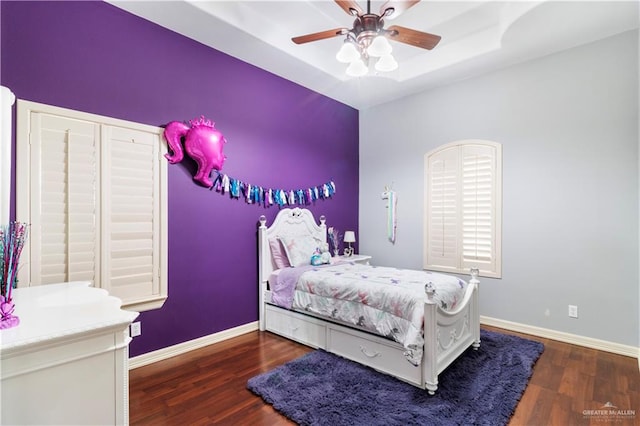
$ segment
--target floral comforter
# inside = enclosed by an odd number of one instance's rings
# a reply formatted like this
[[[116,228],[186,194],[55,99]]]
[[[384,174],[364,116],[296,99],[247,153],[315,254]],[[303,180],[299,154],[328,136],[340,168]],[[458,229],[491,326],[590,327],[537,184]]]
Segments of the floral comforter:
[[[370,266],[352,263],[340,263],[340,264],[316,267],[288,268],[289,280],[294,276],[295,290],[286,285],[273,286],[274,300],[288,300],[284,307],[296,309],[361,327],[368,331],[387,337],[403,345],[405,349],[405,356],[413,364],[418,366],[421,362],[424,342],[423,333],[423,324],[425,293],[425,284],[432,283],[435,290],[434,300],[445,310],[453,310],[463,297],[466,287],[466,282],[453,276],[423,271]],[[285,278],[279,276],[275,279],[285,282]]]

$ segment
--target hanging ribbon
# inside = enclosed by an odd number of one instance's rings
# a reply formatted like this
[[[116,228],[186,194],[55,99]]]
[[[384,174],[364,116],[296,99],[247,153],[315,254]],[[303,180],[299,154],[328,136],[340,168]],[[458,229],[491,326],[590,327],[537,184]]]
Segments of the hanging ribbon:
[[[385,190],[382,194],[382,199],[387,200],[387,234],[388,238],[391,243],[395,243],[396,238],[397,218],[397,197],[396,192],[386,187]]]

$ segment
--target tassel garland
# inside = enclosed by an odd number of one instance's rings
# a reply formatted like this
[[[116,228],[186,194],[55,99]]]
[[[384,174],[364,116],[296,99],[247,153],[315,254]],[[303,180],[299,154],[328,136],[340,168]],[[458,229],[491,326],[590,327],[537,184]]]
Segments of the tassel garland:
[[[293,190],[273,189],[250,184],[234,178],[232,178],[225,174],[218,173],[210,189],[223,194],[229,194],[230,197],[238,199],[243,198],[250,204],[262,205],[268,207],[274,204],[281,208],[286,205],[309,205],[319,199],[327,199],[332,197],[336,191],[336,186],[334,182],[330,181],[324,184],[309,188]]]

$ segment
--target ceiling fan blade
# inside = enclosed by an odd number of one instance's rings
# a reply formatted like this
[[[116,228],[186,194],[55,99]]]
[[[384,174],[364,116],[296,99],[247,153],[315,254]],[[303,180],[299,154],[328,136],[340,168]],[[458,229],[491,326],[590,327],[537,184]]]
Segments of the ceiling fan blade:
[[[334,0],[346,13],[352,16],[359,16],[364,13],[361,7],[357,3],[356,1],[344,0]]]
[[[439,42],[441,40],[441,36],[436,35],[415,30],[395,25],[387,28],[387,35],[392,40],[429,50],[433,49]]]
[[[334,37],[346,34],[349,30],[346,28],[335,28],[337,29],[328,30],[296,37],[292,38],[292,41],[297,44],[301,44],[316,41]]]
[[[380,11],[380,16],[382,16],[386,19],[393,19],[397,17],[405,11],[420,2],[420,0],[389,0],[381,6]],[[388,8],[393,10],[392,11],[386,12]]]

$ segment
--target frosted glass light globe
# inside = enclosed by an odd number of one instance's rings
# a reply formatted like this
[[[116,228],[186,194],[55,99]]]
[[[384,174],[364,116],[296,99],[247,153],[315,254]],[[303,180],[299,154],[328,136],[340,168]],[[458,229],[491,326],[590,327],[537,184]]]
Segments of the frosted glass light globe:
[[[350,64],[346,71],[347,75],[354,77],[358,77],[366,75],[368,72],[368,68],[364,63],[362,59],[357,59]]]
[[[372,43],[367,49],[368,55],[372,57],[382,57],[391,54],[392,50],[392,47],[388,41],[386,37],[378,35],[374,38]]]
[[[336,55],[336,59],[340,62],[345,63],[350,63],[360,58],[360,54],[356,47],[355,47],[353,43],[346,41],[342,46]]]
[[[389,72],[394,70],[398,68],[398,64],[396,60],[390,54],[381,57],[376,63],[375,68],[378,71],[385,72]]]

